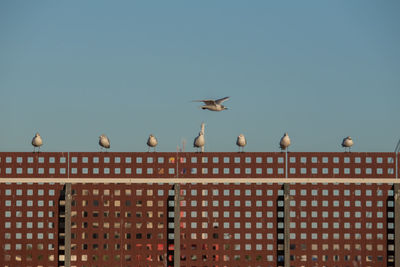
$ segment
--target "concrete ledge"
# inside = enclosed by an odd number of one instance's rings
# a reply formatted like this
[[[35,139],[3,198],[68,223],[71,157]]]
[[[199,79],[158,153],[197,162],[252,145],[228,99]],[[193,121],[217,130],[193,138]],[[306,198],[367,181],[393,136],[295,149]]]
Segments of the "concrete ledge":
[[[150,178],[152,179],[146,178],[0,178],[0,183],[178,183],[182,184],[187,183],[283,183],[357,183],[374,183],[372,184],[381,183],[398,184],[400,183],[400,179],[388,178],[356,178],[352,179],[346,178]]]

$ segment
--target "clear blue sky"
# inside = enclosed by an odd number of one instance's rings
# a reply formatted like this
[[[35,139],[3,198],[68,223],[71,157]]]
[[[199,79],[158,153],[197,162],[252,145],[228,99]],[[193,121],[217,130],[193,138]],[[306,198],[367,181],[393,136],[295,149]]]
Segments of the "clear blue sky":
[[[35,132],[39,132],[44,139],[43,151],[98,151],[98,136],[104,133],[110,137],[112,151],[146,151],[147,136],[152,132],[159,140],[158,151],[174,151],[183,138],[187,140],[186,151],[194,151],[192,144],[203,120],[206,124],[206,151],[237,151],[236,138],[242,132],[249,141],[245,151],[278,151],[278,140],[287,131],[292,140],[291,151],[342,151],[340,144],[343,137],[351,135],[355,143],[352,151],[393,151],[400,134],[400,1],[140,1],[39,1],[0,1],[0,151],[33,151],[30,143]],[[231,110],[220,112],[202,111],[192,99],[232,97],[225,103]]]

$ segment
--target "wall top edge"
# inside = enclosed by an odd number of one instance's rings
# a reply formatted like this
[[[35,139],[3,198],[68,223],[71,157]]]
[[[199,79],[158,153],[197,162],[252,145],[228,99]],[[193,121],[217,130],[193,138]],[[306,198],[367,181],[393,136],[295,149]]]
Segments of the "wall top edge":
[[[183,155],[181,154],[190,155],[205,155],[203,156],[212,155],[239,155],[237,156],[246,155],[250,156],[253,155],[265,155],[269,154],[276,155],[285,155],[285,152],[271,152],[265,151],[267,152],[0,152],[0,156],[3,155],[51,155],[60,154],[81,155],[119,155],[177,155],[175,154]],[[309,154],[318,155],[344,155],[348,156],[357,155],[395,155],[395,152],[288,152],[288,156],[293,155],[305,155]]]

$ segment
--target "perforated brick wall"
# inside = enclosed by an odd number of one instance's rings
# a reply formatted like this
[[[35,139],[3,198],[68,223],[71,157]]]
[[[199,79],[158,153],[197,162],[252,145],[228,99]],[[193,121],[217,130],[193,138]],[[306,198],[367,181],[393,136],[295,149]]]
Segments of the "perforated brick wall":
[[[284,266],[284,192],[282,183],[267,183],[264,178],[285,178],[285,153],[169,153],[1,153],[0,155],[0,179],[8,179],[0,184],[0,212],[3,219],[0,225],[0,243],[3,251],[0,266],[65,266],[65,183],[69,179],[82,179],[85,183],[73,181],[71,199],[71,266],[174,266],[174,185],[166,179],[207,178],[230,178],[229,183],[193,183],[182,181],[180,188],[180,266]],[[317,179],[324,178],[338,178],[341,183],[291,183],[289,191],[290,195],[289,208],[290,266],[394,266],[395,256],[394,192],[392,183],[378,183],[376,179],[396,178],[396,155],[392,153],[292,153],[288,154],[288,177]],[[264,179],[262,183],[235,183],[236,178]],[[363,184],[350,183],[353,178],[366,178]],[[132,183],[136,177],[148,179],[148,183]],[[165,178],[165,183],[153,183],[154,178]],[[112,179],[126,179],[126,183],[114,183]],[[97,178],[111,179],[101,183],[95,182]],[[38,178],[50,181],[46,183],[35,182]],[[23,184],[16,179],[25,179]]]
[[[225,153],[221,152],[211,153],[127,153],[118,152],[114,153],[68,152],[32,153],[0,152],[0,177],[5,178],[86,178],[90,179],[99,178],[229,178],[285,178],[285,153],[258,152],[254,153]],[[333,153],[289,152],[288,157],[288,177],[299,178],[396,178],[396,153]]]
[[[0,233],[0,242],[2,250],[0,261],[1,266],[58,266],[58,244],[59,238],[58,233],[61,232],[58,224],[60,216],[63,216],[59,210],[59,196],[63,186],[59,184],[39,184],[35,183],[29,184],[18,184],[14,183],[10,184],[0,183],[0,214],[1,218]]]

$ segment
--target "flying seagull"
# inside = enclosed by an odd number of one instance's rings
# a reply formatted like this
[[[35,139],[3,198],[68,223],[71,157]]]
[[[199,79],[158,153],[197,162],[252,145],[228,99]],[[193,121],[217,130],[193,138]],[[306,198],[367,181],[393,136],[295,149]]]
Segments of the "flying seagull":
[[[221,104],[225,101],[229,99],[229,97],[225,97],[223,98],[214,100],[210,99],[202,100],[195,100],[192,102],[204,102],[205,105],[201,106],[202,110],[207,109],[211,111],[221,111],[227,109],[229,109],[223,105]]]
[[[156,151],[156,147],[158,143],[158,142],[155,136],[151,134],[150,134],[148,139],[147,142],[148,148],[148,152],[150,151],[150,147],[154,148],[154,152]]]
[[[285,150],[286,148],[286,151],[289,145],[290,147],[291,142],[289,137],[287,133],[284,133],[284,135],[281,139],[280,142],[280,146],[281,150]]]
[[[236,144],[239,146],[239,151],[240,153],[240,148],[242,148],[242,152],[244,152],[244,146],[246,146],[247,142],[244,135],[242,134],[240,134],[237,138]]]
[[[99,145],[104,148],[109,149],[110,147],[110,141],[106,135],[102,134],[103,135],[99,136]]]
[[[341,147],[344,147],[346,153],[346,148],[348,148],[349,153],[352,145],[353,146],[354,143],[351,137],[349,136],[345,138],[344,138],[341,145],[343,146]]]
[[[43,142],[41,136],[40,137],[39,133],[36,133],[33,139],[32,138],[32,142],[31,142],[34,147],[34,151],[32,152],[36,152],[35,151],[36,146],[38,149],[38,153],[40,150],[40,146],[42,146]]]

